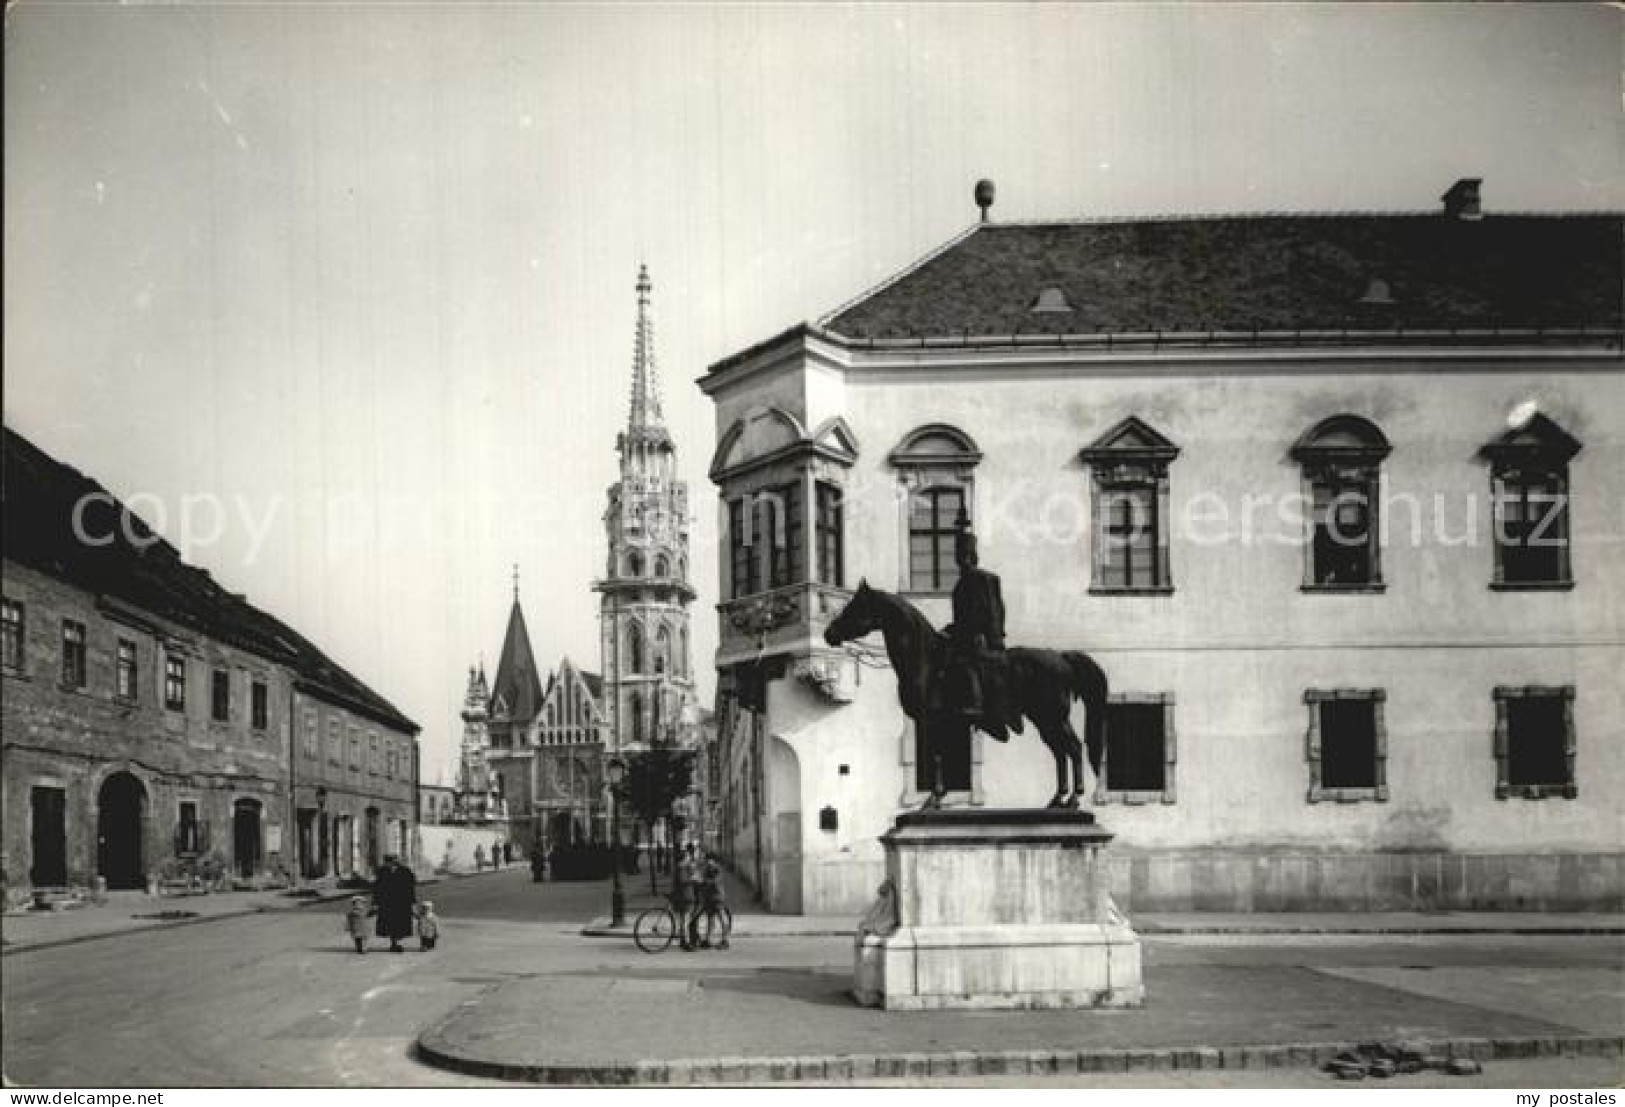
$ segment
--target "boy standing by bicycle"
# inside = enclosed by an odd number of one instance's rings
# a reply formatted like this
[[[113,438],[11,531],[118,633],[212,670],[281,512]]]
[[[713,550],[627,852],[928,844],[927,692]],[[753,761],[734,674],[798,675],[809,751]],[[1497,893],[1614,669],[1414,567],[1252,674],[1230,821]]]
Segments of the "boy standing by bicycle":
[[[722,934],[716,948],[729,949],[729,929],[723,921],[724,897],[720,866],[714,856],[707,856],[700,885],[700,908],[704,915],[706,926],[706,937],[698,943],[701,948],[710,948],[714,928],[721,927]],[[695,937],[698,933],[698,916],[696,916]]]
[[[698,875],[694,866],[692,853],[684,852],[679,862],[671,896],[672,909],[676,917],[679,938],[684,951],[692,951],[697,943],[697,924],[699,908],[697,883]]]

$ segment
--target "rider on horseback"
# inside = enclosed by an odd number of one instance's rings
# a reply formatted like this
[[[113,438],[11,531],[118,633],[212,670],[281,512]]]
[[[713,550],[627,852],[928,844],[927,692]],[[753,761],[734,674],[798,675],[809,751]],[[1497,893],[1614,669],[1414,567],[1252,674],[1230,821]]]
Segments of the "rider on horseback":
[[[952,594],[953,623],[944,630],[952,648],[946,669],[947,687],[956,699],[953,705],[967,720],[1000,741],[1007,741],[1010,729],[1019,734],[1023,729],[1019,716],[1013,716],[1007,709],[1004,617],[1005,613],[999,577],[979,567],[976,536],[969,528],[969,519],[962,508],[955,523],[955,557],[961,574]]]

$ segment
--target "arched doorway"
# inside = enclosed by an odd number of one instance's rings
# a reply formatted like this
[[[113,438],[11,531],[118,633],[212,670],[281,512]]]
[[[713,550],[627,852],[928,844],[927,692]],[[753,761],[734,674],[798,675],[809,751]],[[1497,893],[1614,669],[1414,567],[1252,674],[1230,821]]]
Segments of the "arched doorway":
[[[143,831],[147,800],[145,786],[129,772],[116,772],[102,783],[98,796],[98,873],[104,877],[110,889],[142,888],[145,884]]]
[[[558,811],[551,816],[548,823],[548,837],[551,845],[575,845],[585,838],[581,824],[570,811]]]
[[[801,774],[798,755],[789,743],[776,735],[769,737],[765,769],[770,810],[772,814],[768,897],[770,909],[776,913],[799,914],[802,910]]]
[[[261,823],[261,803],[257,800],[245,798],[237,800],[233,807],[233,836],[235,865],[238,875],[244,878],[250,878],[258,871],[262,854]]]

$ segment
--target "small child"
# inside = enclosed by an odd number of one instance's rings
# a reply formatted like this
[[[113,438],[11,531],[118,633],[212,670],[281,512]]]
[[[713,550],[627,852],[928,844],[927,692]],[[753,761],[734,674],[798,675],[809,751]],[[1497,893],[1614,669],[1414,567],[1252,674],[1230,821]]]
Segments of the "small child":
[[[368,935],[368,905],[365,897],[357,895],[351,898],[345,917],[345,930],[352,937],[357,954],[365,954]]]
[[[414,908],[417,919],[417,926],[421,950],[428,951],[434,949],[438,936],[438,920],[434,912],[433,901],[423,901]]]

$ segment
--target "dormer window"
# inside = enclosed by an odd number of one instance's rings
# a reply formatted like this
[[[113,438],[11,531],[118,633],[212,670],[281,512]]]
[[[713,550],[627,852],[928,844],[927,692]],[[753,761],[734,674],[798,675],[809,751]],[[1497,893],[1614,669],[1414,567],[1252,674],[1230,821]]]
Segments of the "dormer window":
[[[1492,587],[1501,590],[1573,587],[1570,547],[1568,462],[1582,448],[1580,443],[1547,417],[1537,412],[1517,427],[1484,446],[1480,454],[1491,463],[1495,560]]]
[[[1392,306],[1396,303],[1389,282],[1381,278],[1372,278],[1368,284],[1365,292],[1361,297],[1359,302],[1364,305],[1373,306]]]
[[[1382,462],[1392,449],[1380,430],[1368,421],[1353,415],[1341,415],[1325,420],[1305,434],[1292,448],[1292,455],[1302,466],[1311,512],[1305,591],[1382,591],[1379,495]]]
[[[1039,293],[1028,310],[1032,313],[1071,313],[1074,309],[1069,302],[1063,289],[1056,286],[1043,288]]]

